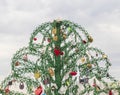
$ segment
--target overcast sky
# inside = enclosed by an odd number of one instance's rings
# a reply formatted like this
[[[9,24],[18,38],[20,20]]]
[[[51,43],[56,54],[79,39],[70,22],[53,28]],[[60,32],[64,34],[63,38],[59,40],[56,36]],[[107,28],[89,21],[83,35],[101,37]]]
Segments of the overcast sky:
[[[94,39],[93,46],[97,47],[101,49],[108,55],[110,60],[112,64],[112,66],[110,69],[111,74],[118,79],[120,79],[120,27],[120,0],[0,0],[0,80],[1,80],[11,72],[11,65],[10,65],[13,54],[18,50],[24,46],[28,46],[30,35],[36,27],[42,23],[46,22],[51,21],[58,18],[70,20],[81,25],[82,26],[91,34]]]

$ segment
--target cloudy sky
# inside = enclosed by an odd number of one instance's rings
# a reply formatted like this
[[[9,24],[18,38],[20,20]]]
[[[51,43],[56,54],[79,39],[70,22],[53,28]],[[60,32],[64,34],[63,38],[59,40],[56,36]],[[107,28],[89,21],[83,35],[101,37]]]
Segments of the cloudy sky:
[[[120,0],[0,0],[0,80],[1,80],[9,74],[10,74],[11,70],[11,64],[10,66],[12,56],[18,49],[23,47],[24,46],[28,46],[30,35],[37,26],[44,22],[51,21],[58,18],[70,20],[81,25],[82,26],[91,34],[94,39],[94,41],[93,46],[97,47],[101,49],[108,55],[110,60],[112,64],[112,66],[110,69],[111,74],[118,79],[120,79],[120,27]]]

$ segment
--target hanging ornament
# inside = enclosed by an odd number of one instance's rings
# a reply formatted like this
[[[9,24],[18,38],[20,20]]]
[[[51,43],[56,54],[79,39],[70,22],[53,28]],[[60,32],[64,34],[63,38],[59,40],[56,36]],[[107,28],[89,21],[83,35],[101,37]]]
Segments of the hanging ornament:
[[[61,52],[60,51],[60,55],[63,55],[65,53]]]
[[[86,60],[86,59],[87,58],[83,57],[80,59],[83,64]]]
[[[35,79],[36,79],[40,78],[41,74],[39,72],[35,72],[34,75]]]
[[[82,83],[88,83],[89,78],[85,78],[81,79],[79,76],[79,82]]]
[[[47,41],[50,42],[51,42],[50,38],[48,38]]]
[[[5,93],[8,94],[10,92],[9,87],[6,87],[5,89]]]
[[[69,81],[66,81],[66,85],[69,86],[70,85]]]
[[[79,49],[77,48],[74,50],[77,52],[79,52]]]
[[[9,80],[8,85],[12,85],[12,81],[10,81]]]
[[[68,31],[71,32],[72,32],[72,28],[70,27],[68,27]]]
[[[93,87],[96,87],[96,84],[94,82]]]
[[[51,76],[54,76],[54,70],[51,68],[49,68],[48,71]]]
[[[46,95],[46,93],[41,94],[44,95]]]
[[[102,58],[107,59],[107,55],[103,54],[102,57]]]
[[[63,34],[63,38],[66,39],[67,38],[66,34]]]
[[[73,76],[77,75],[77,72],[73,71],[69,73],[71,74],[69,75]]]
[[[55,28],[52,29],[52,34],[56,35],[55,34],[57,33],[57,29]]]
[[[109,77],[110,76],[108,72],[106,76]]]
[[[79,79],[80,84],[81,83],[84,83],[84,79]]]
[[[58,36],[54,36],[53,39],[54,41],[58,41]]]
[[[35,95],[41,95],[43,91],[42,86],[39,86],[35,91]]]
[[[88,43],[84,40],[82,40],[83,44],[84,44]]]
[[[88,40],[89,42],[93,42],[93,38],[90,36],[89,35]]]
[[[50,82],[49,78],[48,78],[44,80],[43,83],[45,85],[49,84]]]
[[[27,54],[26,54],[23,56],[23,60],[26,61],[28,60]]]
[[[109,90],[109,95],[113,95],[112,90]]]
[[[96,56],[98,56],[98,53],[96,53]]]
[[[92,68],[92,64],[91,63],[87,63],[87,66],[90,70]]]
[[[19,87],[21,90],[24,89],[24,85],[22,81],[19,86]]]
[[[15,66],[19,66],[21,64],[17,61],[15,64]]]
[[[55,48],[54,50],[54,54],[57,56],[61,55],[61,53],[60,49]]]
[[[56,89],[55,86],[52,86],[51,89],[53,91]]]
[[[38,40],[36,39],[38,38],[33,38],[34,41]]]

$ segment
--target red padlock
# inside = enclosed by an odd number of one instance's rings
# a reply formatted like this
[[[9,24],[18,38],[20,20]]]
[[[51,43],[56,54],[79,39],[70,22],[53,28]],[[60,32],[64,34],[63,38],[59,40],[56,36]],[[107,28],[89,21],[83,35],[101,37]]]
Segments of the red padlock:
[[[35,95],[41,95],[43,91],[42,86],[39,86],[35,91]]]

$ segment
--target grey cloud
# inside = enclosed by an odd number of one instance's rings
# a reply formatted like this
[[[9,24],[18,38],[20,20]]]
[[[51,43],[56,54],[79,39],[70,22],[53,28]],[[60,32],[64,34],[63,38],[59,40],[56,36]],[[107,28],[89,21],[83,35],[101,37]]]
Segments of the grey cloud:
[[[81,24],[93,37],[95,41],[94,41],[92,45],[97,47],[101,49],[109,55],[110,55],[111,60],[116,63],[113,65],[117,65],[120,61],[119,58],[120,54],[116,52],[120,52],[120,27],[119,29],[120,23],[120,18],[119,20],[120,14],[120,8],[119,3],[120,5],[120,0],[51,0],[53,1],[47,0],[0,0],[0,43],[0,51],[2,51],[4,47],[8,47],[9,49],[3,51],[0,56],[4,56],[2,58],[6,60],[0,60],[3,63],[7,63],[5,64],[0,64],[0,69],[3,65],[4,67],[9,68],[7,62],[11,61],[6,56],[8,51],[12,49],[12,50],[9,54],[12,58],[12,54],[14,54],[16,50],[18,50],[20,47],[27,46],[29,41],[30,35],[37,26],[44,22],[45,22],[58,18],[67,19],[79,24]],[[5,72],[5,70],[1,69],[0,70],[0,72]],[[5,51],[5,55],[3,54]]]

